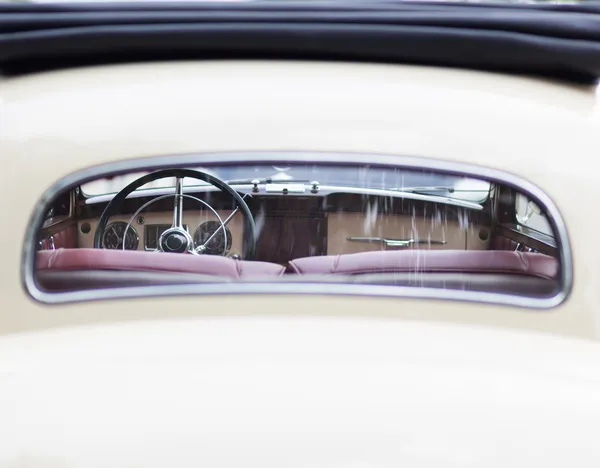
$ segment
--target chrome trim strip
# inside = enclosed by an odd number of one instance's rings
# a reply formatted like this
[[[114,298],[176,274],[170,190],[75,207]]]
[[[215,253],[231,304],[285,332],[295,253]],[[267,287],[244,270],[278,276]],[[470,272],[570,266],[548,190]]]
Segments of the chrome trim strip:
[[[443,245],[447,244],[447,241],[440,240],[420,239],[395,239],[379,237],[351,236],[345,238],[348,241],[368,243],[376,243],[383,244],[390,247],[408,247],[414,244],[424,244]]]
[[[473,291],[410,287],[391,285],[380,285],[308,282],[304,283],[278,283],[258,281],[254,282],[234,282],[202,284],[156,285],[149,287],[131,287],[85,291],[46,293],[38,289],[31,291],[31,296],[38,301],[48,304],[54,304],[148,297],[211,295],[232,295],[274,294],[327,295],[368,296],[420,299],[432,299],[461,301],[522,307],[534,309],[547,309],[559,305],[562,301],[558,295],[544,299],[504,294]]]
[[[88,168],[68,175],[51,186],[39,200],[30,218],[26,232],[21,265],[21,281],[26,293],[36,300],[48,304],[106,299],[174,295],[207,294],[276,294],[363,295],[470,301],[539,309],[546,309],[558,306],[568,298],[573,286],[573,269],[572,252],[566,227],[558,209],[550,197],[532,183],[517,176],[498,170],[475,165],[421,157],[360,153],[252,151],[254,152],[209,153],[163,156],[118,161]],[[82,183],[106,176],[140,171],[140,167],[150,166],[154,169],[177,168],[199,166],[203,164],[217,165],[244,163],[299,163],[364,164],[374,166],[390,166],[398,168],[438,171],[476,178],[482,178],[514,187],[546,208],[560,251],[561,270],[560,274],[561,288],[557,295],[547,298],[533,298],[493,293],[405,287],[350,284],[292,284],[280,283],[275,287],[274,283],[237,283],[198,285],[154,286],[150,288],[127,288],[59,293],[50,293],[40,290],[35,281],[34,273],[36,248],[35,243],[36,235],[42,224],[46,206],[61,192]]]

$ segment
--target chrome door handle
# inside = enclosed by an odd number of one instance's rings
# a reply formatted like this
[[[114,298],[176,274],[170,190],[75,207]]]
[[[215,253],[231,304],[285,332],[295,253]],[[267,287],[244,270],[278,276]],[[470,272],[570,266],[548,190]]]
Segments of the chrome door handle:
[[[410,239],[395,239],[380,237],[371,237],[352,236],[345,238],[349,241],[359,242],[374,243],[380,243],[390,247],[407,247],[416,244],[431,244],[442,245],[447,244],[447,241],[433,240],[426,240],[418,239],[420,240]]]

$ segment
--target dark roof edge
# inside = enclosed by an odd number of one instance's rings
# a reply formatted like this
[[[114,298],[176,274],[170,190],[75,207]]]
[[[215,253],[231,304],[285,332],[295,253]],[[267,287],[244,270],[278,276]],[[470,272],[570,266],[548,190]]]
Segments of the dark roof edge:
[[[540,76],[583,83],[595,83],[600,76],[600,3],[590,2],[580,5],[510,5],[367,1],[321,2],[258,1],[237,3],[133,4],[64,4],[58,5],[0,4],[0,71],[9,75],[20,74],[74,66],[154,60],[240,58],[341,60],[432,65]]]

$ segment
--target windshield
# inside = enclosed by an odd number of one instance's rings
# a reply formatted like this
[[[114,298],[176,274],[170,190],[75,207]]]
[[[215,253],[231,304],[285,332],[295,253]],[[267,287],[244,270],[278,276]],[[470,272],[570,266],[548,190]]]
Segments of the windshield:
[[[328,186],[335,188],[351,187],[356,188],[419,192],[470,201],[481,202],[487,199],[490,189],[490,182],[458,176],[393,168],[385,168],[365,166],[351,166],[299,165],[240,165],[201,167],[192,168],[210,173],[232,185],[247,185],[257,181],[262,184],[300,183],[308,185],[316,181],[321,187]],[[132,182],[147,173],[143,172],[94,181],[81,185],[83,193],[88,197],[116,193]],[[175,187],[174,178],[164,178],[145,185],[137,191],[161,188]],[[186,178],[183,185],[189,187],[209,185],[195,179]]]

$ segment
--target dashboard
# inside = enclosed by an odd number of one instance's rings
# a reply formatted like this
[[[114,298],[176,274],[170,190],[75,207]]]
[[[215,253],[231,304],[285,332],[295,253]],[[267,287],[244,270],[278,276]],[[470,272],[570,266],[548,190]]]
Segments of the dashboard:
[[[343,254],[377,250],[390,250],[412,248],[485,250],[489,248],[490,236],[489,221],[483,212],[444,204],[410,200],[391,203],[389,197],[369,196],[345,193],[336,193],[322,196],[311,196],[290,194],[277,196],[254,196],[246,200],[254,216],[258,233],[256,260],[285,264],[292,259],[311,256]],[[152,197],[137,197],[125,200],[118,215],[111,217],[103,237],[103,246],[107,248],[137,250],[155,250],[158,238],[163,231],[171,226],[173,214],[173,198],[161,200],[132,218],[132,214]],[[183,223],[197,245],[203,243],[217,231],[208,244],[206,253],[220,255],[225,251],[228,256],[241,256],[244,250],[244,221],[242,213],[235,214],[228,224],[225,234],[219,229],[220,223],[217,217],[202,205],[191,201],[184,204]],[[89,203],[79,205],[77,239],[79,247],[92,247],[97,224],[106,203]],[[235,207],[228,195],[218,192],[192,193],[211,205],[222,220],[226,220],[232,213]]]
[[[142,213],[131,221],[131,214],[121,214],[111,218],[105,230],[102,242],[103,248],[114,249],[122,249],[124,240],[126,250],[156,250],[159,236],[167,229],[171,227],[173,215],[172,211],[160,212]],[[184,225],[187,231],[192,235],[195,245],[203,244],[220,226],[220,221],[208,210],[184,210]],[[209,254],[222,254],[224,245],[229,254],[241,254],[244,228],[242,215],[238,214],[227,225],[226,235],[222,235],[221,229],[207,245]],[[99,218],[92,219],[83,219],[78,222],[78,246],[84,248],[93,248],[94,236]],[[233,210],[219,210],[218,213],[223,221],[231,214]]]

